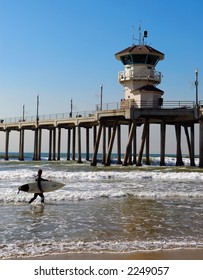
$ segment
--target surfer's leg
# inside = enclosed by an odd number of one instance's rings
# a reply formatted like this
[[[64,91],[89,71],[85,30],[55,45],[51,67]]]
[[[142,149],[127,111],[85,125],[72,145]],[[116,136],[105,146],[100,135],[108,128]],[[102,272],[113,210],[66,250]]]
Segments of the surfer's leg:
[[[43,193],[38,194],[40,195],[41,199],[41,203],[44,203],[44,197]]]
[[[38,194],[35,193],[33,198],[29,201],[29,205],[31,203],[37,198]]]

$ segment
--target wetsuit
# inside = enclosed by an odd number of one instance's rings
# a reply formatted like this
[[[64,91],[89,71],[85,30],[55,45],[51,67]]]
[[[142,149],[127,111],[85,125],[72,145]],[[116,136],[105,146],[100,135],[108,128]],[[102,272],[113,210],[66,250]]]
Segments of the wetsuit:
[[[48,181],[48,180],[41,178],[42,177],[38,175],[37,179],[36,179],[38,187],[41,192],[37,193],[35,193],[33,198],[29,201],[29,204],[33,202],[37,197],[38,196],[42,197],[41,198],[41,203],[44,203],[44,197],[40,182],[43,181]]]

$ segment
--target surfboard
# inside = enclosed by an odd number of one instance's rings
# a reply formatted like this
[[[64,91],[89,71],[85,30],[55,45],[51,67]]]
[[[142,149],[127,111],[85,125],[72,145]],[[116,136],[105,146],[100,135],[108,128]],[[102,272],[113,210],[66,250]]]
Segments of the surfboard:
[[[41,181],[41,185],[43,192],[51,192],[59,189],[66,185],[64,184],[59,182],[49,181]],[[29,183],[22,185],[17,189],[20,191],[22,191],[30,193],[40,193],[40,191],[38,187],[37,182],[32,182],[34,183]]]

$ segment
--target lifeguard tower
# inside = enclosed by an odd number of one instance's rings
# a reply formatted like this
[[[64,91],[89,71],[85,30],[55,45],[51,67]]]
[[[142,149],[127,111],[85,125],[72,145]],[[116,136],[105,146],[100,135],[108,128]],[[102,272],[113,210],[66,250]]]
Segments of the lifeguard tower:
[[[147,36],[147,31],[144,31],[143,40],[140,39],[138,45],[134,45],[134,43],[129,47],[116,54],[116,58],[122,62],[124,66],[124,71],[120,71],[118,74],[118,79],[121,85],[123,85],[125,89],[125,98],[121,102],[121,108],[131,107],[138,108],[158,108],[162,105],[163,101],[162,94],[163,96],[164,92],[156,87],[161,81],[161,72],[156,71],[155,67],[159,61],[164,59],[164,54],[153,48],[151,46],[145,45],[144,40]]]

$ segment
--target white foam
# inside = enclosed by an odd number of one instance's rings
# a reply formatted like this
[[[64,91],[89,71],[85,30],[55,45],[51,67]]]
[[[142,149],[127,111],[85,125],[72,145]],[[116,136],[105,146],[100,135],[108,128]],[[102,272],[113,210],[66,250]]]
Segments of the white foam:
[[[169,197],[178,198],[203,198],[203,190],[202,186],[203,182],[203,173],[195,171],[196,172],[175,172],[175,169],[171,172],[166,169],[152,171],[144,169],[123,171],[121,172],[116,170],[106,171],[92,171],[90,167],[90,171],[86,172],[82,171],[69,171],[47,170],[44,172],[47,178],[65,183],[64,188],[56,192],[52,193],[46,195],[50,201],[55,200],[59,201],[74,200],[85,200],[103,197],[123,197],[131,195],[136,197],[157,198],[165,198]],[[24,168],[14,170],[0,171],[1,180],[0,181],[0,203],[6,203],[17,202],[21,203],[27,200],[29,194],[21,192],[17,197],[17,190],[20,185],[34,181],[36,173],[29,169]]]
[[[21,244],[23,243],[5,244],[1,244],[0,249],[0,254],[2,259],[9,258],[18,258],[36,256],[40,256],[48,254],[83,253],[103,253],[107,252],[112,253],[130,253],[144,251],[156,251],[165,249],[169,249],[198,248],[203,248],[203,242],[192,241],[188,242],[183,239],[180,240],[170,239],[168,240],[154,240],[153,242],[147,241],[100,241],[84,242],[86,241],[71,242],[67,241],[63,242],[56,242],[53,240],[47,240],[47,242],[32,242]]]
[[[198,180],[203,182],[203,173],[199,172],[175,172],[173,169],[172,172],[168,171],[155,171],[145,170],[125,171],[125,168],[122,172],[112,171],[102,171],[92,172],[90,168],[90,172],[77,171],[79,172],[59,171],[51,171],[47,170],[44,177],[53,179],[73,181],[90,181],[97,180],[95,181],[102,180],[119,180],[119,179],[123,180],[127,179],[128,180],[145,180],[149,179],[156,180],[170,180],[175,181],[179,180],[184,181],[196,181]],[[0,175],[1,177],[0,182],[3,180],[15,181],[19,180],[26,181],[33,181],[36,177],[36,172],[31,171],[26,169],[16,170],[0,171]]]

